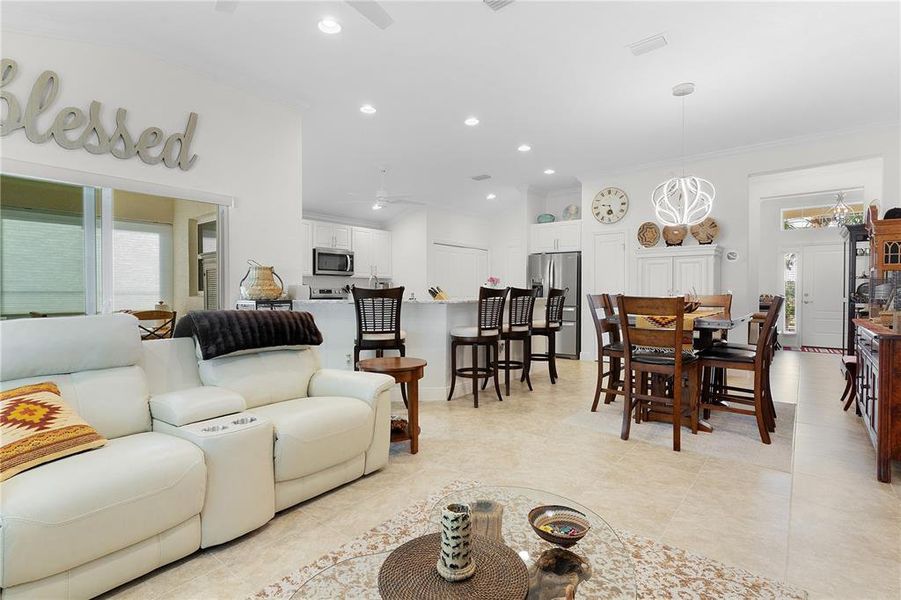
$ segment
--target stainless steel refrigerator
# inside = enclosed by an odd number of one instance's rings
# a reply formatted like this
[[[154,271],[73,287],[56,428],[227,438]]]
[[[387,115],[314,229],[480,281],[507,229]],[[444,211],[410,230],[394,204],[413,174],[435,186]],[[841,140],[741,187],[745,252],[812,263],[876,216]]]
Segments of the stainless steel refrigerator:
[[[578,359],[580,350],[581,288],[581,252],[564,252],[562,253],[550,253],[532,254],[528,256],[527,276],[532,288],[538,291],[538,297],[546,299],[549,288],[568,289],[565,296],[562,327],[556,338],[556,352],[558,356]],[[544,318],[536,313],[535,319]]]

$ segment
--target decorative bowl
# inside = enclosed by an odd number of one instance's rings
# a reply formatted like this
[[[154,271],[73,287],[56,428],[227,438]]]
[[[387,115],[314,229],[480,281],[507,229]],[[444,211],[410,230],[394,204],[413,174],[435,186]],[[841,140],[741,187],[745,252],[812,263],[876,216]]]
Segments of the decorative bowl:
[[[536,534],[544,540],[563,547],[570,547],[582,539],[590,529],[590,525],[584,513],[568,507],[559,505],[543,505],[532,509],[528,516],[529,522]]]
[[[702,304],[698,301],[685,301],[685,308],[684,313],[692,313],[696,311]]]
[[[552,214],[546,213],[542,213],[537,218],[537,223],[542,224],[546,223],[550,223],[556,221],[556,217]]]

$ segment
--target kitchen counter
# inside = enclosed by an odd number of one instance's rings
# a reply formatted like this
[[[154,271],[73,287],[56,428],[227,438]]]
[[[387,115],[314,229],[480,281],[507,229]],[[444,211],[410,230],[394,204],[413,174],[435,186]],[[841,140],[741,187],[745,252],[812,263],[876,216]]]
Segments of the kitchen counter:
[[[414,300],[404,299],[403,303],[405,306],[409,304],[465,304],[478,302],[478,298],[464,299],[436,300],[430,298],[426,299],[420,299],[418,298]],[[339,304],[353,304],[353,299],[304,299],[300,300],[293,300],[294,307],[301,306],[305,306],[311,304],[320,304],[324,303]]]

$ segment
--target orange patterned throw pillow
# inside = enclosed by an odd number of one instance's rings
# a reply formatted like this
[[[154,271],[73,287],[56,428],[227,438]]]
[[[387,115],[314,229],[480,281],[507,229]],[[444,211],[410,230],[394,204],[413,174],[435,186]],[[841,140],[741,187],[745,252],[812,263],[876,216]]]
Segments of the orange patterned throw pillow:
[[[0,482],[26,470],[59,458],[102,446],[108,441],[77,415],[72,408],[62,400],[57,386],[52,383],[40,383],[9,390],[0,394]]]

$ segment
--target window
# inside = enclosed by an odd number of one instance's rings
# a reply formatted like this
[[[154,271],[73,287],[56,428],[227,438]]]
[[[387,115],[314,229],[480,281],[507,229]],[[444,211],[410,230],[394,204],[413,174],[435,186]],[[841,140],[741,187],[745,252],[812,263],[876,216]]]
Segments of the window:
[[[0,315],[9,316],[84,314],[86,304],[83,218],[79,215],[4,207],[0,212],[0,260],[2,264],[0,286]]]
[[[838,227],[832,216],[833,203],[829,205],[799,207],[782,209],[781,214],[782,230],[811,229],[817,229]],[[862,224],[864,220],[864,205],[860,203],[849,203],[848,206],[851,210],[845,224]]]
[[[798,267],[798,255],[795,251],[784,254],[784,269],[783,273],[785,305],[784,318],[785,323],[784,330],[784,334],[795,334],[797,331],[797,308],[796,303]]]
[[[170,303],[173,296],[172,291],[172,226],[167,224],[115,221],[113,233],[113,310],[150,310],[160,301]]]

